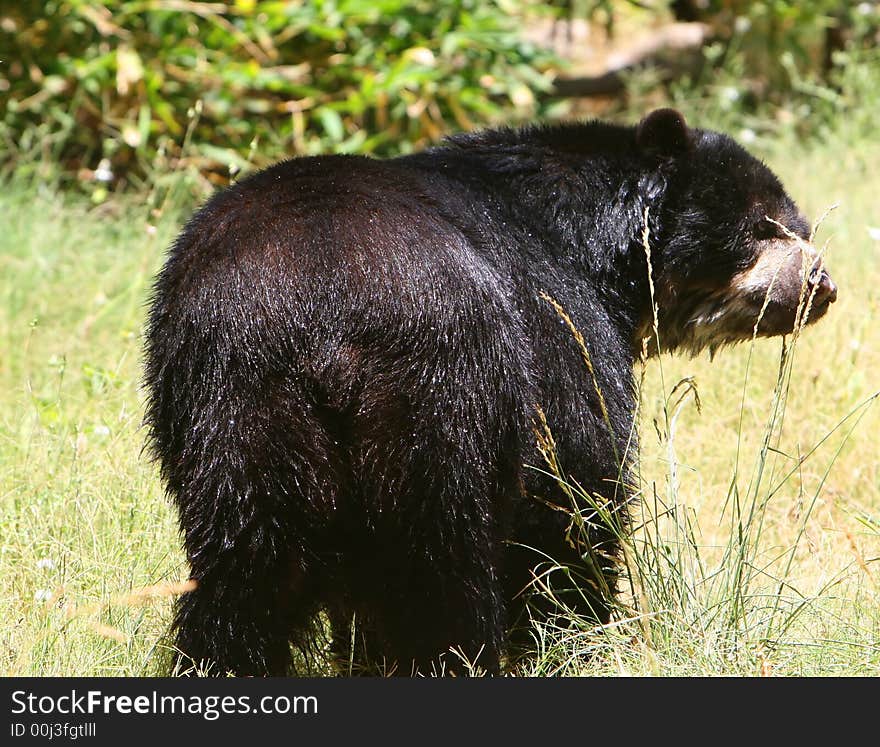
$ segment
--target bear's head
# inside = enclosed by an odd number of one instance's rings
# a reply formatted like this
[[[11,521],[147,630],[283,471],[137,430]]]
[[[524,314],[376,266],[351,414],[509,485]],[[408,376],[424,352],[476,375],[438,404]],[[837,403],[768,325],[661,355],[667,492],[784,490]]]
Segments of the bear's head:
[[[823,316],[836,298],[838,290],[824,266],[823,258],[812,242],[811,227],[772,171],[728,136],[712,131],[689,128],[680,112],[662,108],[647,115],[636,128],[636,141],[653,174],[661,176],[662,190],[658,220],[660,236],[652,237],[651,248],[661,350],[683,349],[693,353],[760,336],[784,335]]]

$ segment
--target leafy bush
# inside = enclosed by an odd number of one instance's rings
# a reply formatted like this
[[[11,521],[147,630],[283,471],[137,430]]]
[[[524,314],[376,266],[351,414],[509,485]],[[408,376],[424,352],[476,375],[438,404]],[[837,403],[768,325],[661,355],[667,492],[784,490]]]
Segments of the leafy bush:
[[[880,19],[876,3],[841,3],[837,0],[819,0],[807,3],[796,0],[705,0],[690,3],[700,8],[698,18],[709,26],[721,52],[712,62],[724,64],[729,58],[735,58],[741,67],[740,72],[765,96],[785,97],[792,92],[792,70],[796,69],[798,77],[833,78],[836,66],[835,53],[854,50],[860,46],[875,46]]]
[[[880,108],[880,2],[843,3],[833,0],[804,3],[794,0],[765,0],[757,3],[744,0],[694,0],[670,5],[687,6],[695,10],[697,19],[709,27],[709,38],[700,51],[700,60],[680,77],[660,76],[652,69],[639,69],[628,74],[626,106],[639,110],[664,102],[682,109],[695,123],[736,134],[747,146],[755,146],[765,153],[773,147],[788,148],[793,141],[824,143],[830,138],[873,140]]]
[[[324,151],[390,154],[437,140],[444,132],[502,119],[533,116],[541,109],[535,93],[549,87],[548,56],[519,38],[514,23],[523,3],[512,0],[416,0],[358,0],[193,2],[182,0],[23,0],[0,14],[0,118],[6,166],[63,163],[66,172],[101,181],[147,173],[155,166],[193,165],[219,182],[254,159]]]

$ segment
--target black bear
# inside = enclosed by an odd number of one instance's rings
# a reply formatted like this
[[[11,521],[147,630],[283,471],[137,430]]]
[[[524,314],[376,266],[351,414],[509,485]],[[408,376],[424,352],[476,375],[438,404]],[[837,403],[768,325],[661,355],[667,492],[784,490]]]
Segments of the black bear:
[[[564,475],[613,512],[627,507],[635,399],[632,367],[640,354],[679,349],[694,352],[764,335],[782,335],[823,315],[838,292],[810,243],[809,225],[772,172],[724,134],[689,127],[680,113],[661,108],[632,127],[593,122],[496,130],[456,136],[423,153],[385,160],[348,156],[294,158],[264,170],[216,194],[185,226],[157,279],[146,333],[145,378],[150,441],[178,514],[195,589],[179,598],[174,625],[178,670],[195,661],[217,674],[280,675],[292,671],[291,643],[302,645],[319,610],[330,620],[334,656],[404,674],[455,670],[461,657],[494,674],[510,654],[508,633],[522,617],[535,567],[549,558],[572,571],[566,605],[601,622],[608,620],[620,538],[606,523],[589,524],[587,544],[571,542],[569,502],[541,456],[551,437]]]

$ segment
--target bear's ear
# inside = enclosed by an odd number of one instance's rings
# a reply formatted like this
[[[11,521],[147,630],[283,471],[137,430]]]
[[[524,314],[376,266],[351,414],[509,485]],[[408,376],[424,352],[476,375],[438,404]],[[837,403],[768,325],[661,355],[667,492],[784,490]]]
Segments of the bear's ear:
[[[692,149],[692,136],[683,115],[675,109],[667,108],[661,108],[654,111],[645,116],[636,128],[636,143],[641,150],[651,155],[662,157],[672,157],[685,154]]]

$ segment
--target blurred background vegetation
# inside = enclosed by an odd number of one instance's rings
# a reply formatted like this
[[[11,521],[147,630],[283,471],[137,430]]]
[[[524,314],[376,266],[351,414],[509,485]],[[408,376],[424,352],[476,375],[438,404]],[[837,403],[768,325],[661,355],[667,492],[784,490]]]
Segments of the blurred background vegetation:
[[[357,0],[192,2],[184,0],[7,0],[0,2],[0,169],[84,186],[98,202],[113,191],[140,187],[162,174],[187,172],[205,187],[226,182],[240,172],[284,156],[334,151],[389,155],[426,146],[451,131],[493,124],[571,116],[626,117],[629,113],[669,101],[702,118],[700,123],[742,131],[747,142],[790,129],[803,139],[823,137],[834,121],[869,130],[874,126],[880,78],[877,42],[880,15],[876,2],[696,0]]]

